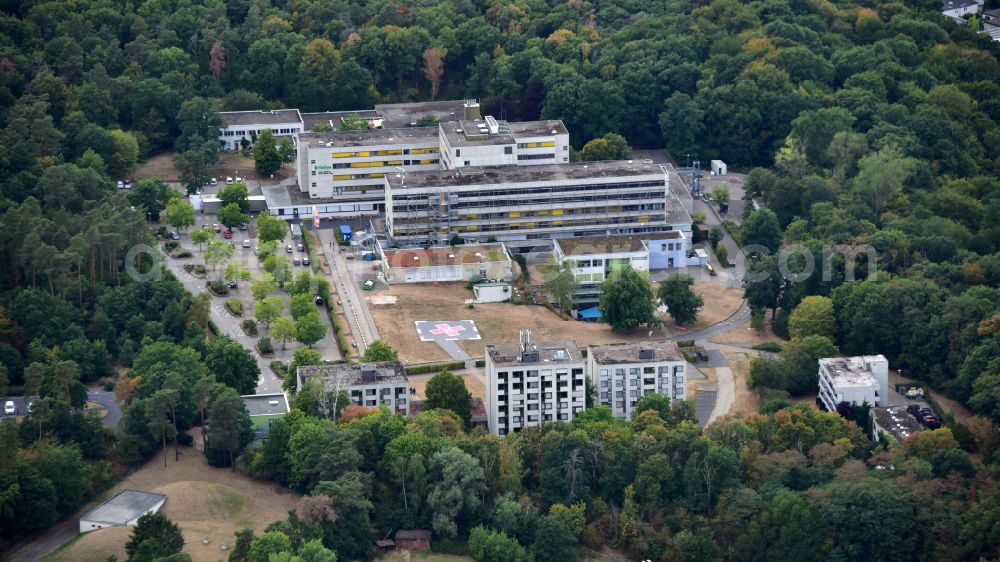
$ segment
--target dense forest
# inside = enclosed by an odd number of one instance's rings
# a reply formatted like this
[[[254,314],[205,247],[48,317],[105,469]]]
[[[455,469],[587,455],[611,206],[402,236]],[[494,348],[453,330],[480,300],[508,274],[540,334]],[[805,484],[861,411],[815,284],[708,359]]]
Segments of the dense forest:
[[[211,419],[208,456],[214,465],[241,467],[307,494],[306,502],[262,536],[240,535],[232,560],[266,559],[267,548],[290,559],[367,557],[372,540],[399,526],[431,527],[441,548],[468,552],[479,561],[573,561],[574,545],[609,546],[628,556],[661,560],[972,560],[1000,558],[1000,493],[997,482],[1000,411],[1000,69],[998,44],[939,15],[937,0],[836,2],[826,0],[553,2],[270,0],[0,2],[0,387],[0,393],[40,395],[37,409],[21,423],[0,423],[0,537],[11,541],[71,513],[123,471],[191,438],[187,430]],[[746,189],[769,207],[728,228],[743,244],[796,250],[788,261],[821,263],[827,245],[858,251],[858,257],[835,257],[832,275],[748,283],[745,290],[759,322],[770,315],[775,332],[792,338],[778,359],[754,363],[755,386],[804,395],[815,386],[815,356],[832,352],[885,354],[895,366],[970,405],[981,417],[915,436],[889,450],[870,444],[854,422],[790,403],[771,390],[760,415],[698,429],[683,405],[644,398],[643,414],[626,424],[595,408],[574,421],[499,438],[464,431],[462,421],[439,409],[408,420],[385,412],[356,412],[332,421],[305,396],[262,446],[238,456],[252,436],[238,394],[252,389],[258,368],[249,351],[227,338],[208,339],[208,302],[180,285],[131,249],[152,240],[146,224],[167,207],[168,193],[157,181],[139,182],[128,196],[114,188],[143,158],[173,148],[184,177],[195,182],[218,154],[215,111],[295,107],[311,112],[435,98],[480,98],[486,112],[510,119],[564,119],[576,146],[611,132],[637,147],[666,147],[682,164],[689,154],[750,171]],[[87,383],[109,379],[125,405],[120,436],[80,413]],[[762,255],[750,271],[777,272],[781,260]],[[850,265],[863,272],[874,262],[879,273],[850,280]]]

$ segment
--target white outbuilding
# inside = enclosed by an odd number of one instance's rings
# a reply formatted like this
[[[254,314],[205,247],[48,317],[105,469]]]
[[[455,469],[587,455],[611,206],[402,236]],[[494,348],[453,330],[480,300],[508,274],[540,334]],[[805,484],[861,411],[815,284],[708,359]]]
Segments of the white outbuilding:
[[[711,160],[711,171],[713,175],[718,176],[723,176],[727,174],[727,166],[724,161],[718,160]]]
[[[80,533],[83,533],[108,527],[125,526],[135,526],[142,515],[157,512],[165,503],[167,496],[159,494],[126,489],[87,512],[80,520],[79,527]]]

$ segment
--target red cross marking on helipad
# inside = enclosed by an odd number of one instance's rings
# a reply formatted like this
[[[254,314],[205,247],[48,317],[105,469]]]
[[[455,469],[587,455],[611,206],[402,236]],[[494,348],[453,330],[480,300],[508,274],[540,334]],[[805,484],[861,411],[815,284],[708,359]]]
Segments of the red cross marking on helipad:
[[[455,337],[459,336],[461,332],[465,330],[465,326],[452,326],[448,324],[436,324],[435,329],[429,330],[429,334],[440,335],[444,334],[450,337]]]

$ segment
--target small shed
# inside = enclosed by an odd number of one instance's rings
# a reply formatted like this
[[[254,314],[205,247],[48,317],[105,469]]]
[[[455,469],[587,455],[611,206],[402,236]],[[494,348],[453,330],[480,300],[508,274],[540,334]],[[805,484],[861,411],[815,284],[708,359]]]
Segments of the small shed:
[[[511,287],[510,283],[499,281],[501,282],[492,282],[480,283],[473,286],[476,303],[491,303],[507,301],[511,299]]]
[[[395,545],[397,549],[404,550],[421,550],[425,551],[430,550],[431,542],[431,531],[426,529],[399,529],[395,535]]]
[[[164,495],[127,489],[102,503],[86,513],[80,520],[79,525],[80,534],[108,527],[125,526],[134,526],[142,515],[157,512],[164,504],[168,496]]]
[[[711,171],[714,175],[719,176],[725,176],[727,173],[727,166],[724,161],[718,160],[711,160]]]

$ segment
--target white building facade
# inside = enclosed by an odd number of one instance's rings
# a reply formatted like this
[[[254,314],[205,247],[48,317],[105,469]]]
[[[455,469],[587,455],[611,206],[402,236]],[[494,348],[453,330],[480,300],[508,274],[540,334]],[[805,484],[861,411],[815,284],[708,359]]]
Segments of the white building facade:
[[[569,135],[562,121],[554,120],[513,123],[497,120],[490,115],[485,118],[446,122],[439,125],[440,147],[443,169],[454,169],[466,167],[509,165],[531,165],[565,163],[569,162]]]
[[[585,406],[585,362],[578,346],[572,341],[541,342],[531,343],[528,333],[523,331],[520,344],[492,344],[486,346],[486,365],[489,430],[495,435],[502,435],[549,422],[570,422]]]
[[[276,138],[288,137],[294,140],[298,134],[303,132],[303,118],[297,109],[220,112],[224,125],[220,130],[218,139],[223,150],[232,151],[241,149],[241,142],[252,144],[264,129],[270,129]]]
[[[656,393],[674,400],[685,400],[687,396],[686,389],[686,363],[675,342],[659,341],[588,346],[587,370],[597,391],[597,403],[611,407],[614,417],[631,420],[636,403],[646,394]]]
[[[297,392],[312,378],[321,380],[326,391],[336,393],[342,391],[347,392],[352,403],[368,408],[388,407],[391,411],[409,416],[410,408],[410,387],[402,365],[398,362],[379,362],[377,363],[348,363],[329,365],[300,366],[296,371]]]
[[[888,405],[888,361],[882,354],[872,356],[858,356],[842,358],[819,358],[819,398],[827,410],[833,412],[837,411],[837,405],[844,402],[854,405],[866,403],[872,407]]]

